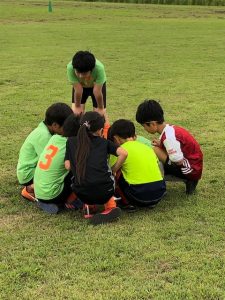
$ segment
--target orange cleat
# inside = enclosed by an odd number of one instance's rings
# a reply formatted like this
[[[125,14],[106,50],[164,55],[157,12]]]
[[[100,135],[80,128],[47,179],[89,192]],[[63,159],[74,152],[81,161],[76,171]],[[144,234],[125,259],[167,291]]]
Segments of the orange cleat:
[[[35,197],[33,196],[28,192],[27,193],[26,187],[24,187],[21,192],[22,197],[32,202],[33,202],[37,201]]]

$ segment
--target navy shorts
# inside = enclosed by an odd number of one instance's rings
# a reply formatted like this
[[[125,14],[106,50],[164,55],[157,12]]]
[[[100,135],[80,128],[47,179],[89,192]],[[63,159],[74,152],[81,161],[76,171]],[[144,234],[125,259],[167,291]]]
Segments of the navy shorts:
[[[156,205],[166,193],[166,185],[164,180],[143,184],[130,184],[126,182],[121,173],[120,179],[119,177],[118,183],[119,187],[124,194],[129,203],[134,205],[137,206],[149,206]]]

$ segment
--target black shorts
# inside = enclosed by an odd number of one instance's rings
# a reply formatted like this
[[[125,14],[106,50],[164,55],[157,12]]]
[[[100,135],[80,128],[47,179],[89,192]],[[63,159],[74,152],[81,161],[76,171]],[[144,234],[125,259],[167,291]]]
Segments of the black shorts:
[[[165,194],[166,192],[166,185],[164,180],[159,181],[150,183],[142,184],[130,184],[126,182],[121,173],[120,179],[119,177],[118,183],[119,187],[124,194],[129,203],[134,205],[137,206],[141,206],[143,207],[155,205],[160,201]]]
[[[93,93],[93,87],[91,88],[83,88],[83,92],[81,100],[81,104],[85,104],[87,100],[88,97],[91,96],[92,100],[93,107],[96,108],[98,107],[97,102]],[[106,108],[106,82],[105,82],[102,87],[103,100],[104,104],[104,108]],[[72,89],[72,103],[74,103],[74,86]]]
[[[64,187],[61,193],[56,197],[52,199],[47,200],[41,199],[37,199],[40,201],[46,203],[53,203],[61,207],[62,205],[62,208],[67,199],[70,195],[72,192],[72,186],[71,188],[72,180],[72,174],[70,173],[65,177],[64,182]]]
[[[80,186],[72,185],[73,190],[81,201],[86,204],[92,205],[97,204],[102,205],[109,201],[109,200],[114,194],[114,182],[112,181],[113,182],[100,183],[100,184],[85,186]]]
[[[29,185],[33,184],[33,177],[29,182],[21,184],[21,185],[25,186],[29,186]]]
[[[179,178],[183,179],[187,179],[187,177],[182,173],[181,169],[182,168],[169,160],[169,157],[168,157],[164,165],[164,174],[167,175],[172,175]]]

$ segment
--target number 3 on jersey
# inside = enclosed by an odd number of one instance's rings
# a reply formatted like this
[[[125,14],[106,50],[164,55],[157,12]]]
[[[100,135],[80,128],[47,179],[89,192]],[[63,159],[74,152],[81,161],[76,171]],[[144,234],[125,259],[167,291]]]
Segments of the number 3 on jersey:
[[[50,145],[47,149],[47,150],[51,150],[51,152],[45,155],[46,162],[44,162],[40,161],[39,163],[39,167],[44,170],[50,169],[49,168],[52,162],[53,157],[56,155],[59,149],[59,148],[53,145]]]

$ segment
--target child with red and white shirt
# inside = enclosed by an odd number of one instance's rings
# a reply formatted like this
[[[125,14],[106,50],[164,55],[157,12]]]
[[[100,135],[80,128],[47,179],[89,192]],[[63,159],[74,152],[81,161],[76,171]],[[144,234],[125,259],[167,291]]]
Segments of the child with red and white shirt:
[[[203,155],[199,144],[187,130],[179,126],[166,124],[164,120],[164,113],[162,108],[158,102],[154,100],[146,100],[139,105],[136,114],[136,120],[143,126],[146,131],[152,134],[159,133],[160,135],[159,140],[153,140],[154,150],[160,161],[163,163],[165,175],[170,174],[184,180],[186,184],[186,192],[188,195],[192,194],[195,190],[199,180],[201,178],[203,166]]]

